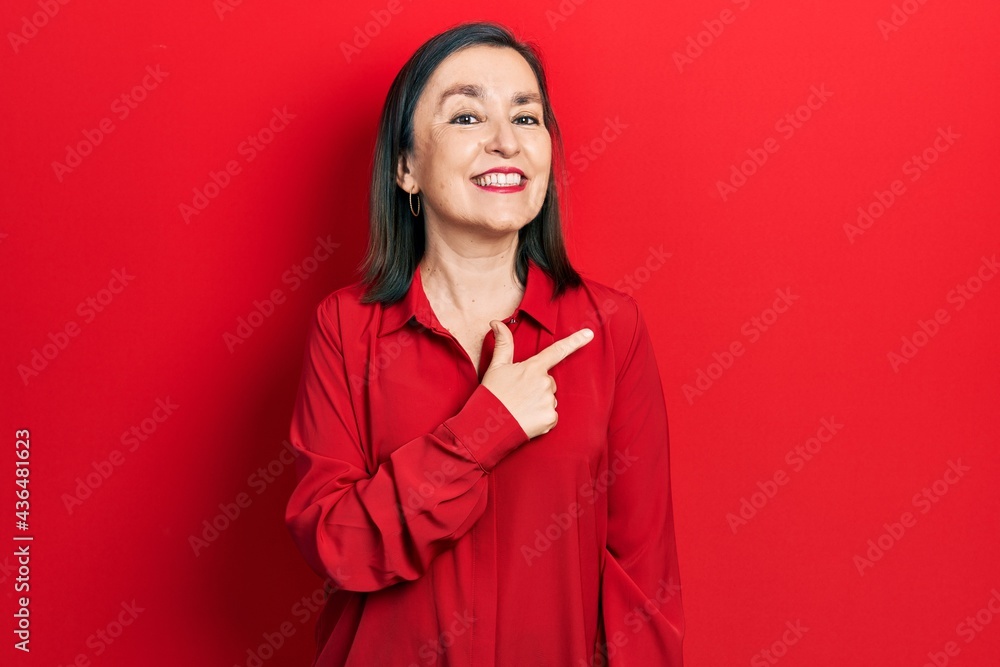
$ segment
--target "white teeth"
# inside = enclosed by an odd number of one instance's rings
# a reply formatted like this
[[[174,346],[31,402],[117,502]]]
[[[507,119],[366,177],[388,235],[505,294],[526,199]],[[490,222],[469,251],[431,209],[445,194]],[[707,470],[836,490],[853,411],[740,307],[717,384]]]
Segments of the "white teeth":
[[[501,185],[518,185],[522,182],[520,174],[514,173],[498,173],[494,172],[474,179],[475,183],[482,186]]]

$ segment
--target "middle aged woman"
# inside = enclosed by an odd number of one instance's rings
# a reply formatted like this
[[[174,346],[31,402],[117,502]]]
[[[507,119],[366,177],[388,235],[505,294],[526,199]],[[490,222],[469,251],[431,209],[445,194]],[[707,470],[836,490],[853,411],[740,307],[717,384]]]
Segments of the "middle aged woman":
[[[567,666],[586,665],[679,666],[684,628],[670,495],[666,410],[651,339],[636,302],[632,297],[576,273],[566,255],[561,233],[552,148],[562,146],[536,51],[495,23],[457,25],[423,44],[398,74],[387,96],[377,139],[371,194],[371,237],[362,280],[329,294],[319,305],[310,329],[290,438],[298,453],[297,480],[285,517],[293,538],[314,570],[331,581],[332,591],[317,626],[316,667],[392,665]]]

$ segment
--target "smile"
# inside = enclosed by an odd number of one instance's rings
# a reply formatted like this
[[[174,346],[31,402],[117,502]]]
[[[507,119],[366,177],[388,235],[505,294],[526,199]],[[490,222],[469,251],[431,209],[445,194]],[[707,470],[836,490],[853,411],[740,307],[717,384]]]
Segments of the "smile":
[[[516,173],[499,173],[493,172],[482,176],[471,179],[476,186],[487,191],[498,193],[515,192],[523,190],[526,187],[527,179]]]

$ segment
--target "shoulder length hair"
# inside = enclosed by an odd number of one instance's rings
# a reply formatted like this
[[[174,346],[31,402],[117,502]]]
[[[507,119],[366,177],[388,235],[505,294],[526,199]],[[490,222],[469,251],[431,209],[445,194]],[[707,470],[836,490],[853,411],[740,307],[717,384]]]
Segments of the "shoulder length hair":
[[[361,302],[392,303],[402,298],[408,290],[414,273],[425,249],[424,223],[411,214],[407,193],[395,183],[398,158],[403,152],[412,150],[414,137],[413,118],[418,99],[432,73],[447,56],[466,47],[482,45],[514,49],[525,59],[535,74],[542,99],[544,123],[553,142],[553,158],[545,199],[538,215],[520,230],[515,265],[520,283],[526,284],[529,258],[554,279],[556,296],[568,287],[580,285],[583,280],[569,262],[563,239],[555,174],[565,175],[565,153],[557,122],[551,107],[541,57],[532,43],[519,41],[507,28],[495,22],[473,22],[458,25],[428,40],[409,59],[397,74],[387,95],[380,119],[372,166],[369,200],[370,235],[366,253],[359,267],[367,286]]]

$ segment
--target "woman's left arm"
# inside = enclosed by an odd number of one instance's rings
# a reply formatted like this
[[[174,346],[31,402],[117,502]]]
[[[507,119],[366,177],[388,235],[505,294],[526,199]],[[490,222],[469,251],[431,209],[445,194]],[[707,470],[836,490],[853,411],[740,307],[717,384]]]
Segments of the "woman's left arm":
[[[635,300],[627,295],[614,325],[633,332],[618,372],[609,428],[609,465],[611,472],[607,489],[608,503],[608,531],[602,582],[603,641],[609,667],[644,665],[681,667],[684,626],[671,497],[667,417],[662,386],[651,340],[643,317]]]

